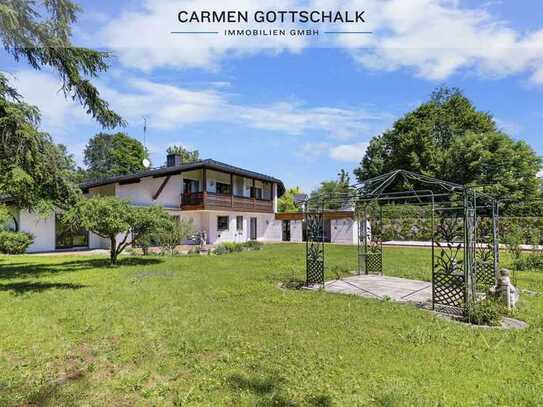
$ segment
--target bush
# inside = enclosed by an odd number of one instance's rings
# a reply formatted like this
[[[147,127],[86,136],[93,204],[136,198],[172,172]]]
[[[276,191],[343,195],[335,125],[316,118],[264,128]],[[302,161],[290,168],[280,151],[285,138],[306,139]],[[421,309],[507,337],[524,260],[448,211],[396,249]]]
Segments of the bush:
[[[250,240],[243,243],[243,247],[249,250],[259,250],[263,247],[263,243],[259,241],[254,240]]]
[[[157,234],[157,240],[161,248],[161,252],[164,254],[174,255],[177,247],[184,240],[193,232],[192,220],[181,219],[177,221],[172,221],[172,224],[165,227]]]
[[[260,250],[263,246],[263,242],[253,241],[247,241],[243,243],[232,242],[228,242],[222,243],[216,246],[213,252],[214,254],[221,255],[230,253],[241,252],[245,250]]]
[[[31,234],[26,233],[22,232],[0,231],[0,253],[11,254],[21,254],[25,252],[28,247],[32,244],[33,238]]]
[[[465,320],[470,323],[480,325],[498,326],[500,324],[501,316],[507,313],[505,306],[494,299],[486,298],[468,306],[466,310]]]
[[[220,244],[216,246],[214,253],[218,255],[226,254],[230,253],[239,252],[243,251],[244,247],[243,244],[234,242],[226,242]]]

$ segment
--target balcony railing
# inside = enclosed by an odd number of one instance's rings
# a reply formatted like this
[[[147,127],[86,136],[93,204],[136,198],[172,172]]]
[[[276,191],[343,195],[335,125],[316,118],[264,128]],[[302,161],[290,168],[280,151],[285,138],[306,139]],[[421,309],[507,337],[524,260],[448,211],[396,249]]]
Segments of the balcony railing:
[[[181,208],[187,210],[201,209],[218,210],[226,209],[231,210],[253,212],[273,212],[273,200],[264,200],[234,195],[209,192],[195,192],[193,193],[183,193],[181,199]]]

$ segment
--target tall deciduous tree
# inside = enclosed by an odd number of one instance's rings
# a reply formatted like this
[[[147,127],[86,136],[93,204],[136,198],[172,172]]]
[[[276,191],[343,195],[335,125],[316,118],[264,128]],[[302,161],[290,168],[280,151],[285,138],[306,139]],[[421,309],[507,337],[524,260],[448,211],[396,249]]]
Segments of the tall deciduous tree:
[[[180,155],[183,163],[187,163],[197,161],[200,159],[199,152],[198,150],[189,150],[184,147],[180,145],[173,145],[167,148],[167,154],[173,154]]]
[[[433,93],[430,100],[396,121],[391,129],[372,139],[359,167],[354,172],[360,181],[397,169],[404,169],[462,184],[494,184],[488,190],[524,199],[530,199],[539,197],[539,180],[536,175],[542,162],[525,142],[517,142],[498,130],[492,117],[489,113],[478,111],[472,103],[457,89],[440,88]]]
[[[144,169],[143,160],[148,157],[148,153],[142,144],[137,140],[123,133],[108,134],[106,133],[99,133],[90,139],[84,151],[84,162],[87,167],[88,173],[87,178],[96,178],[135,173]]]
[[[76,22],[78,13],[81,9],[71,0],[43,0],[39,1],[21,0],[3,0],[0,4],[0,37],[5,50],[17,61],[24,60],[37,70],[47,66],[54,70],[59,76],[64,94],[80,103],[86,110],[91,115],[104,127],[111,128],[124,124],[122,118],[110,109],[108,103],[101,98],[98,91],[90,80],[109,68],[107,63],[110,53],[74,46],[71,41],[71,25]]]

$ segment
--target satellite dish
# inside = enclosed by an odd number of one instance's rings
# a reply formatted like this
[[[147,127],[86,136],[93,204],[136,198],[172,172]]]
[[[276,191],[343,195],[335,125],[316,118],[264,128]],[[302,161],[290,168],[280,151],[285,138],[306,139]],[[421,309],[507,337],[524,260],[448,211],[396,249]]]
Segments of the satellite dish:
[[[145,158],[146,159],[143,159],[142,163],[144,168],[149,168],[151,164],[149,160]]]

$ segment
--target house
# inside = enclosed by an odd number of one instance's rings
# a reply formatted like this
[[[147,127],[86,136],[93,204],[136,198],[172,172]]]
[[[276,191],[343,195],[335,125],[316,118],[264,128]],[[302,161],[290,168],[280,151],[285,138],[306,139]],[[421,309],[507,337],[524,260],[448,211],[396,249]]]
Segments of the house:
[[[239,242],[250,240],[303,242],[303,213],[277,214],[277,199],[286,191],[282,181],[273,177],[209,159],[183,164],[179,155],[168,155],[166,166],[129,175],[116,176],[83,183],[81,188],[85,196],[99,195],[116,197],[127,200],[136,206],[162,205],[172,216],[192,220],[194,232],[205,232],[209,244],[234,241]],[[109,241],[84,230],[77,231],[69,230],[62,224],[60,214],[56,213],[44,218],[32,212],[13,209],[14,216],[13,229],[31,233],[35,239],[27,252],[44,252],[82,248],[97,249],[109,249]],[[336,242],[356,243],[356,234],[351,215],[339,221],[337,217],[325,222],[325,229],[329,231],[329,241]]]

